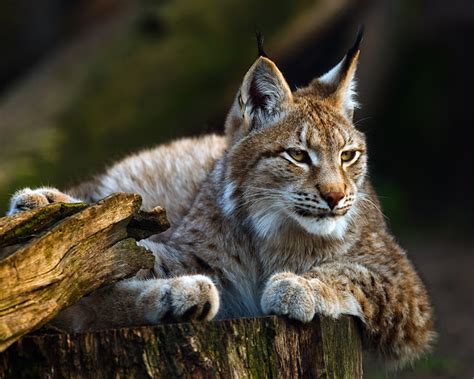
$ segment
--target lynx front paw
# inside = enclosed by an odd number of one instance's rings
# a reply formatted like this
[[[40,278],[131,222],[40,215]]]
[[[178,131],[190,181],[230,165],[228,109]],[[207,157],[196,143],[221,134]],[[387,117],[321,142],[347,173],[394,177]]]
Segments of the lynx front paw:
[[[280,273],[271,277],[266,286],[262,295],[261,305],[264,313],[269,314],[284,315],[303,322],[308,322],[312,320],[315,314],[316,305],[314,296],[310,284],[308,280],[292,273]]]
[[[168,320],[177,321],[204,320],[210,320],[214,318],[218,311],[219,307],[219,294],[214,284],[210,278],[202,275],[191,275],[168,279],[159,279],[155,281],[155,285],[150,285],[142,294],[138,301],[138,307],[145,307],[145,317],[148,322],[155,323]],[[148,284],[153,284],[149,280]]]
[[[80,202],[80,200],[74,198],[57,190],[58,189],[47,187],[42,187],[34,190],[27,188],[17,191],[12,197],[10,201],[10,208],[6,215],[11,215],[20,212],[45,206],[52,203],[62,202],[65,203],[73,203]]]
[[[185,320],[210,320],[214,318],[217,313],[219,306],[219,294],[214,284],[210,278],[202,275],[193,275],[191,276],[184,276],[171,279],[171,291],[170,295],[171,305],[171,311],[174,317]]]

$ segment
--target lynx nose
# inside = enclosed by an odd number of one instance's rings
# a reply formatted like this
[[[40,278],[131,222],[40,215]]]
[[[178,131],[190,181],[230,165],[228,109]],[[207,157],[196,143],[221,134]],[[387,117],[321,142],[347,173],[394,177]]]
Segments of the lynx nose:
[[[329,207],[333,210],[339,202],[345,196],[343,192],[330,192],[322,194],[322,196],[327,203]]]

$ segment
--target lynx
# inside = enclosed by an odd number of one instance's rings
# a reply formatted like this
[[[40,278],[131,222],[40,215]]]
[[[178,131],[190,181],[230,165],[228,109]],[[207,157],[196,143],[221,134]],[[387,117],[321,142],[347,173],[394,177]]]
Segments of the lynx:
[[[317,314],[333,317],[352,315],[360,320],[368,346],[395,362],[410,361],[426,351],[434,337],[431,306],[425,288],[407,257],[388,230],[375,193],[368,178],[365,136],[354,127],[352,120],[355,107],[355,72],[360,52],[358,35],[356,43],[335,67],[303,88],[292,91],[274,62],[262,52],[245,76],[228,115],[225,125],[225,136],[209,135],[192,139],[183,139],[129,157],[94,179],[63,193],[54,188],[22,189],[12,197],[9,214],[55,202],[94,202],[114,192],[135,192],[142,195],[144,209],[161,205],[167,209],[171,226],[170,231],[141,242],[155,254],[156,262],[153,270],[140,272],[136,277],[97,291],[66,310],[55,321],[56,325],[75,331],[95,328],[159,322],[163,320],[206,320],[270,314],[282,315],[307,323]]]

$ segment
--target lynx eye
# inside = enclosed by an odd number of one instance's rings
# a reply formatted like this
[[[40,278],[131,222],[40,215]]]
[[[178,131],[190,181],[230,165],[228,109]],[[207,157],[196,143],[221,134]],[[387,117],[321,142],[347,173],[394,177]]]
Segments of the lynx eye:
[[[309,157],[307,152],[306,151],[294,148],[291,148],[287,150],[287,152],[291,158],[298,162],[307,162],[309,161]]]
[[[342,163],[346,163],[350,162],[355,159],[356,156],[358,152],[354,150],[349,150],[347,151],[343,151],[341,154],[341,159]]]

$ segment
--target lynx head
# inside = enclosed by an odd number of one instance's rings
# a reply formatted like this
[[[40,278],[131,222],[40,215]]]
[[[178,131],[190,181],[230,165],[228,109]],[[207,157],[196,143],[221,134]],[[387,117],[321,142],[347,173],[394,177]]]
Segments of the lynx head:
[[[229,142],[229,148],[225,170],[225,183],[221,196],[221,203],[225,213],[230,214],[235,212],[244,215],[256,232],[263,237],[271,235],[284,225],[293,224],[307,233],[341,239],[357,206],[366,171],[366,145],[364,135],[353,126],[352,117],[356,103],[354,97],[354,76],[359,55],[359,45],[361,38],[360,33],[356,42],[339,64],[324,75],[314,80],[306,87],[292,92],[280,71],[270,59],[261,55],[246,74],[226,122],[226,131]]]

